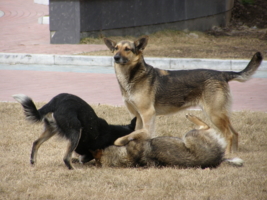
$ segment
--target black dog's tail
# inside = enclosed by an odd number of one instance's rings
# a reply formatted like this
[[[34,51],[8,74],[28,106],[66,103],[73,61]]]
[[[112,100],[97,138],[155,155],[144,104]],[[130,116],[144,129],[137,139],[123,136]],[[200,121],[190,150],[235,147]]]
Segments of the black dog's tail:
[[[226,77],[225,77],[227,81],[235,80],[240,82],[244,82],[250,79],[251,77],[256,71],[260,65],[263,59],[262,54],[260,52],[256,52],[258,53],[255,53],[251,60],[245,69],[239,72],[225,72]]]
[[[25,116],[26,116],[26,119],[32,122],[41,122],[43,118],[38,111],[32,99],[29,97],[23,94],[15,94],[17,95],[13,95],[13,98],[19,102],[23,107]]]

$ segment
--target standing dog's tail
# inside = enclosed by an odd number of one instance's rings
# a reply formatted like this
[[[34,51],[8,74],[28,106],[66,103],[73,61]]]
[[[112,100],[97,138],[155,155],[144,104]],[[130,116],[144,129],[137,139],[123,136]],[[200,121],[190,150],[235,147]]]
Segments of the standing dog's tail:
[[[240,82],[244,82],[250,79],[251,77],[256,71],[260,65],[263,59],[262,54],[260,52],[256,52],[258,53],[255,53],[251,60],[245,69],[239,72],[225,72],[225,77],[227,81],[235,80]]]
[[[43,118],[38,111],[32,99],[29,97],[23,94],[15,94],[17,95],[13,95],[13,98],[19,102],[23,107],[25,116],[26,116],[26,119],[32,122],[38,122],[42,121]]]

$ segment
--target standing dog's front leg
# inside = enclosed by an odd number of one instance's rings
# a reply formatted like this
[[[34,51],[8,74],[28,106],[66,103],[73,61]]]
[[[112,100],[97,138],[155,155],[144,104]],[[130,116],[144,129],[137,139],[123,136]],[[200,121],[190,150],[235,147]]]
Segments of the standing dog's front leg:
[[[136,115],[137,119],[135,129],[135,130],[139,130],[145,127],[143,127],[143,122],[141,116],[138,114]]]
[[[140,115],[137,110],[133,105],[126,101],[125,100],[125,104],[130,113],[137,118],[136,121],[136,123],[135,130],[139,130],[143,128],[143,121]]]
[[[129,143],[129,141],[135,140],[140,138],[145,139],[150,138],[154,136],[155,122],[156,113],[155,112],[154,107],[149,108],[151,109],[143,110],[145,112],[140,113],[140,115],[142,119],[143,129],[137,129],[133,132],[123,137],[118,138],[114,143],[117,146],[123,146]]]
[[[156,115],[155,108],[152,106],[151,105],[149,109],[140,110],[140,114],[142,119],[143,129],[146,129],[148,132],[150,136],[151,137],[155,136],[155,121]]]

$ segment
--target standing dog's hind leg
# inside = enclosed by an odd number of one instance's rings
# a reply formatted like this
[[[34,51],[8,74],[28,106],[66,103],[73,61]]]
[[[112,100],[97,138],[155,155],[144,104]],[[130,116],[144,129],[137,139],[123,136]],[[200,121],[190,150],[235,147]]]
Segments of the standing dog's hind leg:
[[[228,84],[225,82],[212,82],[208,85],[204,95],[204,99],[202,103],[205,111],[209,117],[211,121],[220,131],[224,136],[227,142],[226,153],[227,154],[231,153],[233,145],[237,148],[237,144],[235,146],[233,143],[233,140],[236,144],[237,142],[237,135],[238,135],[233,129],[231,126],[229,115],[230,111],[231,100],[229,88]]]
[[[239,135],[234,129],[230,123],[230,130],[231,130],[233,134],[233,138],[232,149],[234,151],[238,151],[238,139]]]

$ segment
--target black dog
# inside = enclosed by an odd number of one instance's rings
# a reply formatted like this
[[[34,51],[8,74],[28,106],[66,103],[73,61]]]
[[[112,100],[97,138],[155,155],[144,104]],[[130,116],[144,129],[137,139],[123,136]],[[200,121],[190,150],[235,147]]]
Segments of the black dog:
[[[136,121],[135,117],[131,122],[131,124],[123,126],[117,125],[109,125],[105,120],[98,117],[90,105],[80,98],[71,94],[62,93],[56,96],[48,103],[38,110],[30,97],[22,94],[14,95],[13,96],[18,102],[22,104],[27,119],[32,122],[44,122],[44,131],[38,139],[33,143],[31,155],[31,164],[35,164],[36,160],[37,152],[42,143],[46,141],[54,135],[57,134],[69,140],[69,144],[63,160],[69,169],[74,169],[71,163],[71,158],[73,151],[81,155],[81,162],[84,163],[94,159],[94,158],[91,152],[98,149],[103,149],[108,146],[113,144],[116,139],[126,135],[134,131]]]

